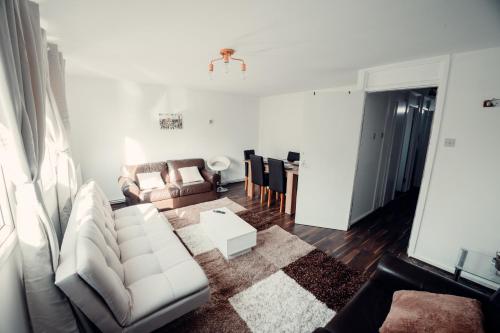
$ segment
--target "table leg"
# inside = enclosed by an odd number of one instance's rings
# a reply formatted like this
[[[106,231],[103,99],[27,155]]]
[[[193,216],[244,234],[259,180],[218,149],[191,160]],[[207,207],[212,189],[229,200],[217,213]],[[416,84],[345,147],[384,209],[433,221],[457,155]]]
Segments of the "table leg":
[[[457,282],[461,274],[463,266],[465,262],[468,252],[467,250],[463,249],[462,248],[461,253],[458,262],[455,268],[454,276],[454,280]]]
[[[287,176],[287,188],[285,204],[285,213],[291,215],[295,214],[296,205],[297,189],[298,179],[298,175],[292,172],[289,172]]]

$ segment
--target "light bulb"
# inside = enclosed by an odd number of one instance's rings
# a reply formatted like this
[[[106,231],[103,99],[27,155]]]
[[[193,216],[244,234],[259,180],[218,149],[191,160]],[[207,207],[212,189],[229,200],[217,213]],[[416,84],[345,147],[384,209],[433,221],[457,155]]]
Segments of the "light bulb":
[[[229,72],[229,62],[224,62],[225,74],[228,74]]]
[[[247,75],[246,76],[246,71],[241,71],[241,77],[244,81],[246,79]]]
[[[208,72],[209,80],[213,80],[213,71],[210,71]]]

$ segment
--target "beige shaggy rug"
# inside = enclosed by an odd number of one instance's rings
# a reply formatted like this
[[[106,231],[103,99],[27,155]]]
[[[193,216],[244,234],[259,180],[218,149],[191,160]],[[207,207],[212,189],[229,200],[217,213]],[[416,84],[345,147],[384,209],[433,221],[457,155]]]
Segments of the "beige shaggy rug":
[[[247,210],[244,207],[231,200],[228,198],[222,198],[215,200],[201,203],[190,206],[184,207],[163,212],[166,217],[175,230],[194,224],[198,224],[200,220],[200,213],[205,211],[218,208],[225,207],[236,213]]]
[[[170,211],[164,213],[180,238],[203,269],[208,277],[211,291],[210,301],[199,309],[187,314],[157,331],[159,332],[311,332],[316,328],[325,325],[348,301],[365,281],[365,277],[295,236],[269,221],[267,214],[252,213],[228,198],[208,202]],[[257,229],[257,245],[251,252],[231,260],[226,260],[204,233],[199,224],[199,212],[223,207],[227,207]]]

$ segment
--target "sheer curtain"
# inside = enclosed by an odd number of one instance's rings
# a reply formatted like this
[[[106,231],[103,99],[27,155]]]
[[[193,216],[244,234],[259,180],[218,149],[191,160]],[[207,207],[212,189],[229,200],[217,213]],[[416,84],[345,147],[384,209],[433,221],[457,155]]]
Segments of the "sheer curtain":
[[[48,80],[49,84],[47,88],[47,115],[49,144],[52,144],[56,152],[55,168],[56,174],[56,188],[59,218],[55,226],[58,233],[59,241],[63,241],[62,240],[71,211],[72,203],[77,191],[76,169],[71,154],[68,134],[70,127],[65,94],[64,77],[64,59],[55,44],[49,44],[49,48],[47,56]]]
[[[68,301],[54,285],[54,273],[58,265],[59,249],[57,235],[55,228],[45,208],[40,189],[40,174],[41,164],[44,156],[46,128],[46,101],[48,81],[47,68],[44,64],[44,59],[47,49],[40,27],[38,9],[36,4],[23,0],[0,0],[0,141],[2,152],[2,163],[9,178],[15,186],[16,204],[16,226],[23,262],[23,276],[27,303],[32,327],[35,332],[77,332],[78,329]]]

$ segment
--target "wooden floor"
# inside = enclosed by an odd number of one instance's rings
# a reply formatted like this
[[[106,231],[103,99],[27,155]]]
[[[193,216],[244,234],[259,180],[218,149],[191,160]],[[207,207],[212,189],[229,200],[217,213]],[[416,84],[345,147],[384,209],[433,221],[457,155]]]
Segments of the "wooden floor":
[[[294,217],[279,212],[279,204],[275,204],[269,208],[261,205],[257,194],[252,200],[246,197],[243,183],[228,184],[229,191],[224,195],[248,209],[253,211],[272,215],[274,223],[348,265],[354,268],[371,274],[382,256],[387,252],[406,259],[406,252],[418,195],[418,191],[412,191],[406,194],[402,195],[385,207],[378,210],[357,223],[348,231],[342,231],[295,224]]]

